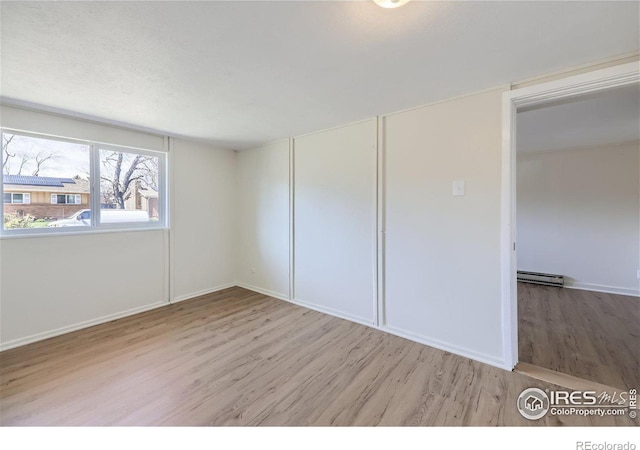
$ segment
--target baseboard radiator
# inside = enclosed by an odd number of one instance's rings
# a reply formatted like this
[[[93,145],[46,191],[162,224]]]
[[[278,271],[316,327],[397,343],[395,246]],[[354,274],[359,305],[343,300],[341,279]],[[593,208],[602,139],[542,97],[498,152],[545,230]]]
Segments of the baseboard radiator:
[[[564,277],[561,275],[550,274],[531,272],[521,271],[517,271],[517,281],[522,282],[552,286],[560,287],[564,287]]]

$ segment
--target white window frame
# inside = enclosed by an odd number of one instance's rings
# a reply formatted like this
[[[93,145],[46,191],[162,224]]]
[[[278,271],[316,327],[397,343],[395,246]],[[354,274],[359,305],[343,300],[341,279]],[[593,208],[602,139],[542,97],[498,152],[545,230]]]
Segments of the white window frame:
[[[167,169],[168,151],[157,151],[119,145],[111,145],[95,142],[54,136],[6,128],[0,128],[0,134],[6,133],[41,139],[53,140],[75,144],[89,145],[90,185],[90,200],[87,209],[91,210],[91,226],[12,229],[5,229],[3,222],[0,227],[0,238],[16,237],[61,235],[93,233],[134,230],[168,229],[168,187],[167,182],[168,174]],[[158,158],[158,192],[159,196],[157,221],[141,222],[100,223],[100,150],[120,151],[124,153],[141,154]],[[4,183],[0,183],[0,197],[4,198]],[[4,200],[1,207],[4,216]]]
[[[4,202],[4,197],[5,193],[3,191],[2,195],[3,201],[3,206],[4,204],[25,205],[29,205],[31,204],[30,199],[30,193],[24,192],[16,192],[6,193],[10,195],[11,195],[11,201],[7,203],[8,202]],[[14,202],[13,200],[13,196],[15,195],[22,195],[23,197],[22,201],[20,202]],[[26,197],[27,201],[24,201]]]
[[[92,149],[91,154],[93,159],[92,166],[94,173],[100,173],[100,150],[115,151],[158,157],[158,171],[159,175],[158,180],[159,197],[158,208],[158,220],[147,222],[133,222],[111,223],[102,224],[100,221],[100,176],[96,177],[92,182],[91,196],[92,226],[102,229],[134,229],[157,228],[168,228],[167,223],[166,205],[167,199],[167,153],[142,149],[138,149],[102,144],[95,144]]]

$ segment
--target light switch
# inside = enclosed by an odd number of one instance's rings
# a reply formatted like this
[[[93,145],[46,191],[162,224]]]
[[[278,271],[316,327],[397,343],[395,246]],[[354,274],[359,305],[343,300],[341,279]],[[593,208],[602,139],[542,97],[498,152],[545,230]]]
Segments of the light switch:
[[[464,196],[465,194],[465,181],[463,180],[455,180],[457,181],[453,181],[453,196]]]

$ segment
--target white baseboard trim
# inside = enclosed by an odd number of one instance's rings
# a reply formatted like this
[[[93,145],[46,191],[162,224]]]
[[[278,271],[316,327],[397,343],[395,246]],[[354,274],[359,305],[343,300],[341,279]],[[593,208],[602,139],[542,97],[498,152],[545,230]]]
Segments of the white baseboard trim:
[[[329,308],[321,306],[299,299],[289,299],[284,295],[264,289],[249,285],[245,283],[238,283],[238,286],[250,290],[264,294],[303,307],[366,326],[403,338],[425,345],[445,351],[483,363],[506,370],[511,371],[512,367],[508,366],[502,359],[472,351],[464,348],[448,344],[438,340],[419,335],[400,329],[388,326],[382,326],[376,327],[372,319],[368,319],[348,314]]]
[[[513,369],[502,359],[480,353],[461,347],[454,345],[448,344],[439,340],[420,335],[390,326],[384,325],[379,327],[380,330],[418,343],[467,358],[505,370],[511,371]]]
[[[476,352],[460,347],[448,344],[438,340],[419,335],[400,329],[384,325],[377,327],[372,319],[368,319],[348,314],[329,308],[321,306],[299,299],[289,299],[285,295],[239,282],[237,286],[282,300],[303,307],[366,326],[406,339],[441,350],[445,351],[502,369],[509,371],[513,369],[502,359]]]
[[[256,292],[300,306],[343,319],[358,323],[367,326],[373,326],[373,319],[369,320],[361,317],[348,314],[329,308],[324,307],[313,303],[298,299],[290,299],[287,295],[255,286],[245,283],[239,282],[236,286]]]
[[[252,291],[282,300],[289,301],[289,296],[284,294],[273,291],[255,286],[246,283],[240,282],[236,282],[236,286]]]
[[[152,304],[134,308],[121,312],[108,315],[41,333],[0,343],[0,352],[57,336],[126,317],[137,314],[171,304],[187,300],[204,295],[216,292],[225,289],[236,286],[237,282],[232,282],[223,285],[178,297],[171,302],[159,302]]]
[[[7,342],[0,343],[0,351],[3,351],[22,346],[75,331],[137,314],[161,307],[169,305],[166,301],[134,308],[124,311],[112,314],[70,325],[45,332],[36,334],[22,338],[15,339]]]
[[[633,289],[602,285],[586,283],[573,283],[569,285],[567,284],[563,286],[566,288],[580,290],[584,290],[598,292],[640,297],[640,289]]]
[[[300,306],[376,329],[419,343],[510,371],[512,368],[505,365],[504,361],[494,357],[476,352],[403,330],[388,326],[376,327],[373,320],[349,314],[299,299],[289,299],[286,295],[244,283],[232,282],[212,288],[177,297],[171,303],[176,303],[236,286],[256,292]],[[0,352],[67,333],[155,309],[170,304],[166,302],[159,302],[135,308],[60,328],[54,330],[25,337],[6,342],[0,344]]]
[[[175,297],[170,303],[172,304],[195,298],[201,296],[217,292],[221,290],[233,287],[239,285],[235,282],[232,282],[221,285],[207,289]]]
[[[371,327],[376,328],[373,319],[369,319],[342,312],[334,309],[318,305],[313,303],[298,299],[287,299],[288,302],[304,307],[339,318],[354,322],[363,325]]]

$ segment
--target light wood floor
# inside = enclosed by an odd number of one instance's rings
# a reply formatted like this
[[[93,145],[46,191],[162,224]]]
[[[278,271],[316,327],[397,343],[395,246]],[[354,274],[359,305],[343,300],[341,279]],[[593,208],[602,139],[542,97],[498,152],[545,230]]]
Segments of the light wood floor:
[[[621,389],[640,388],[640,299],[628,296],[519,283],[518,288],[519,335],[519,360],[538,366]]]
[[[631,425],[627,417],[586,418],[548,416],[536,422],[521,418],[515,407],[517,397],[525,387],[555,388],[525,376],[496,368],[359,325],[236,287],[220,292],[0,353],[0,420],[3,425],[558,425]]]

